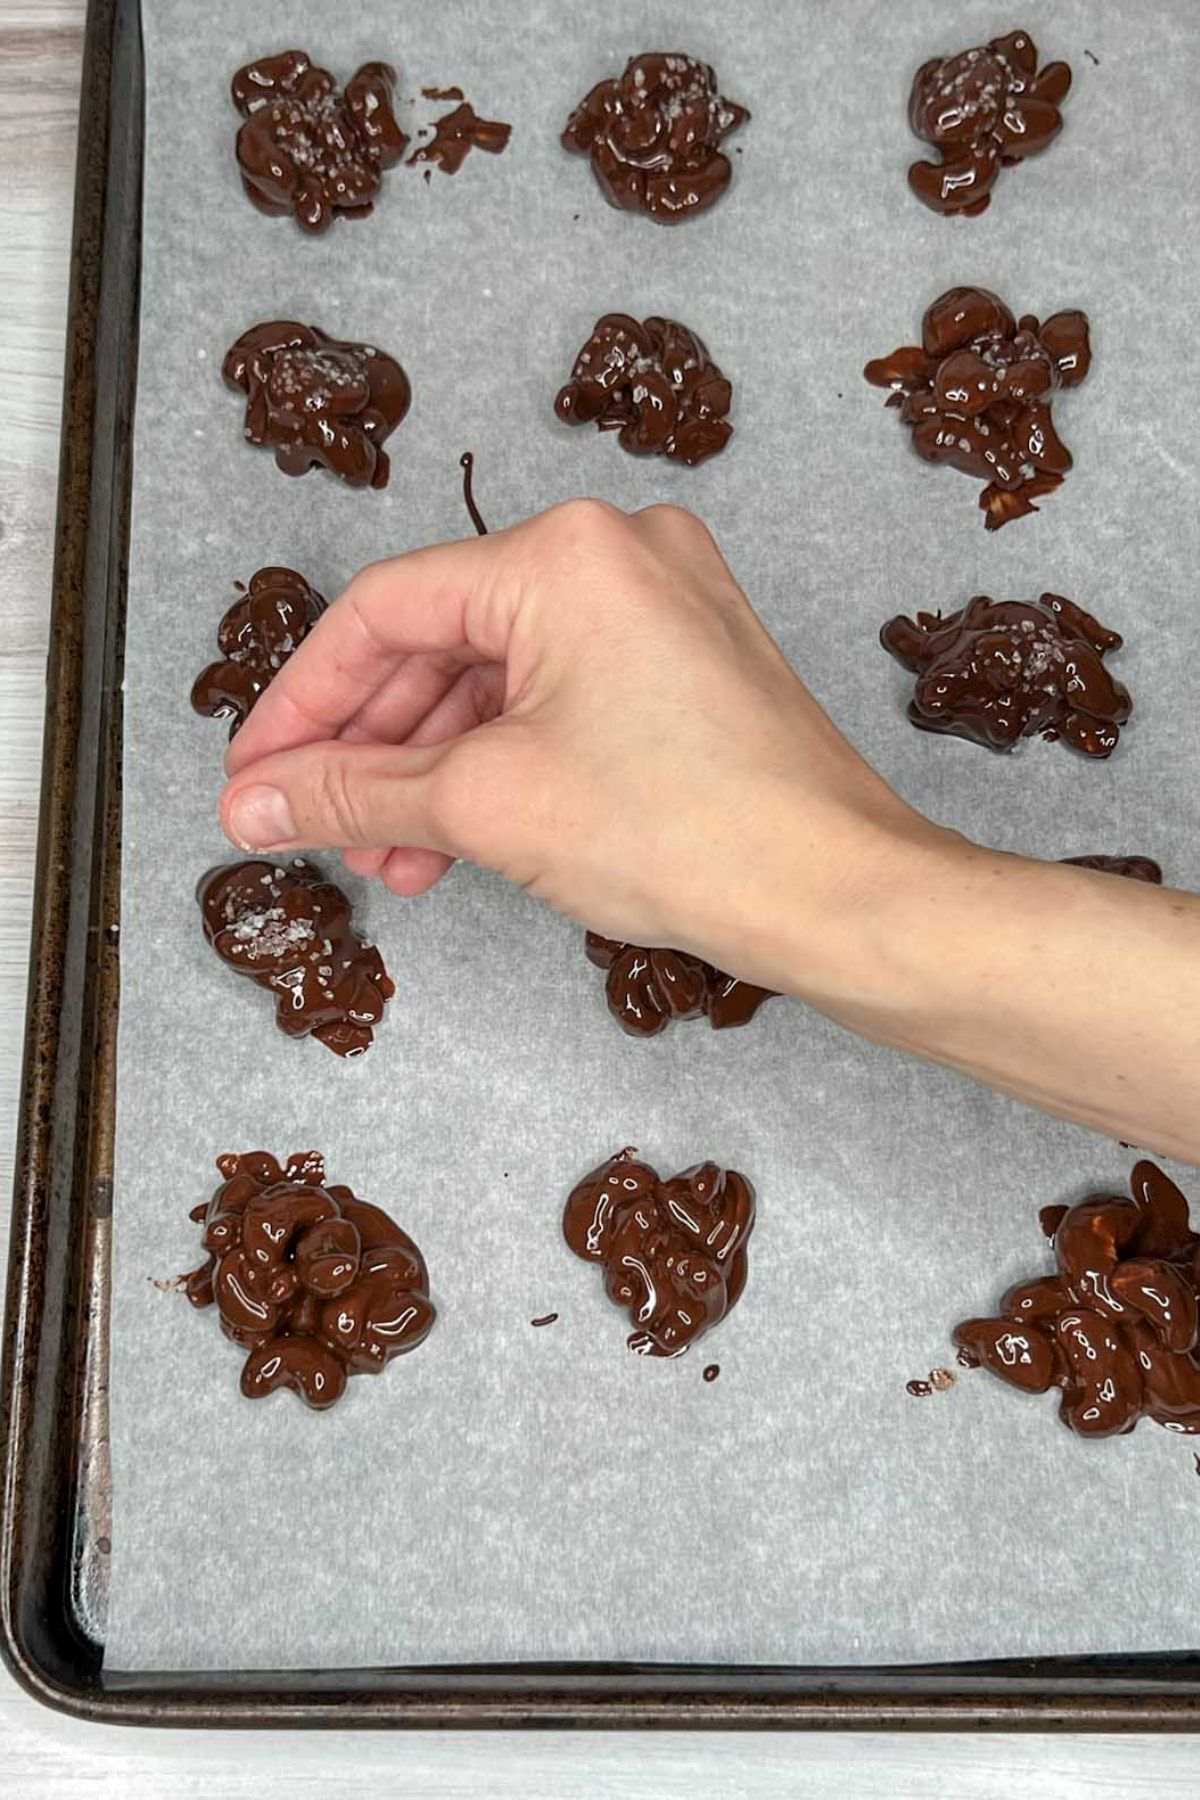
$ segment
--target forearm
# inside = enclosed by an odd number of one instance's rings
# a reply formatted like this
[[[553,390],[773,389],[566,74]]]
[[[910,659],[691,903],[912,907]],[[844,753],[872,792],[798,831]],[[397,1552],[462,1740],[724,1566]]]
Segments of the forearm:
[[[874,849],[877,873],[864,892],[847,892],[823,933],[817,914],[789,927],[780,961],[786,988],[875,1040],[951,1066],[1029,1103],[1148,1149],[1200,1164],[1200,897],[1052,863],[1042,863],[977,848],[952,834],[922,829],[893,837],[890,849]]]

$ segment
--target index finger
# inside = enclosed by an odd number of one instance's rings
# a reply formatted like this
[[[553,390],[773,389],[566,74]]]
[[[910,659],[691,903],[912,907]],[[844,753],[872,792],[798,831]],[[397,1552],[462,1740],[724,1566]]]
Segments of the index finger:
[[[462,652],[465,660],[504,661],[514,604],[497,578],[507,534],[499,532],[486,537],[434,546],[369,565],[357,574],[273,680],[228,748],[225,767],[230,776],[263,756],[334,738],[406,658],[420,652]]]

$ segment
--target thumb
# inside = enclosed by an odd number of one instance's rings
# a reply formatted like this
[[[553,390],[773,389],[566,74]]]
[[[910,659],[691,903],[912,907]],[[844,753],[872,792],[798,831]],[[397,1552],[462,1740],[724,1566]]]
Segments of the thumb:
[[[448,753],[450,746],[402,747],[324,741],[268,756],[249,765],[227,783],[219,803],[220,826],[235,845],[246,851],[283,851],[302,848],[345,848],[401,845],[455,853],[436,821],[431,792],[435,772]]]

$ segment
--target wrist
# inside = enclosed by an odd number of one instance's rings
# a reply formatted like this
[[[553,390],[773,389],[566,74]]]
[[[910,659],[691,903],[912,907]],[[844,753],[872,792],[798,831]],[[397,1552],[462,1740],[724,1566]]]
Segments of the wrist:
[[[773,834],[769,852],[758,856],[738,926],[738,953],[729,957],[739,975],[805,1001],[866,1035],[892,1040],[908,1036],[908,1021],[919,1015],[935,973],[937,945],[929,923],[961,878],[968,857],[981,854],[960,835],[930,823],[881,784],[849,814],[820,818],[794,804]]]

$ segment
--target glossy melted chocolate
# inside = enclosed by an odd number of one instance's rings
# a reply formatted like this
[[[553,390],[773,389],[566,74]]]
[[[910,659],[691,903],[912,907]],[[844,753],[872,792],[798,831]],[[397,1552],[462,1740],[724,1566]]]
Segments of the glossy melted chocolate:
[[[724,448],[733,430],[726,417],[732,402],[732,385],[713,363],[703,342],[685,327],[669,319],[651,317],[641,323],[627,314],[604,314],[576,358],[570,380],[559,392],[554,405],[559,418],[572,426],[594,422],[600,431],[618,430],[620,446],[633,454],[656,454],[694,467]]]
[[[680,1356],[704,1333],[719,1323],[741,1296],[747,1273],[747,1245],[755,1219],[755,1190],[742,1174],[704,1162],[664,1182],[627,1147],[584,1178],[569,1195],[563,1218],[564,1236],[577,1257],[603,1266],[607,1298],[627,1312],[635,1328],[626,1345],[637,1354],[661,1357]]]
[[[392,114],[395,70],[381,61],[363,64],[340,93],[330,72],[314,66],[305,51],[290,50],[240,68],[232,79],[232,101],[245,120],[237,135],[236,154],[245,193],[259,210],[274,215],[291,213],[306,232],[322,233],[338,213],[351,217],[370,214],[383,171],[399,161],[408,142]]]
[[[204,935],[224,964],[276,995],[276,1024],[290,1037],[312,1036],[341,1057],[359,1056],[369,1047],[387,1001],[395,991],[376,947],[366,944],[352,928],[350,901],[338,886],[324,880],[316,867],[299,858],[284,866],[270,860],[254,859],[214,868],[201,880],[198,889]]]
[[[941,163],[917,162],[908,171],[909,186],[925,205],[942,214],[978,215],[987,208],[1000,167],[1014,164],[1046,148],[1063,128],[1059,106],[1071,87],[1072,73],[1067,63],[1051,63],[1037,73],[1038,52],[1028,33],[1019,30],[948,58],[932,58],[917,71],[910,96],[909,117],[913,133],[940,151]]]
[[[248,588],[227,611],[217,632],[221,659],[203,670],[192,687],[192,707],[203,716],[229,719],[232,739],[276,674],[302,642],[325,609],[325,601],[296,571],[283,567],[266,567],[253,574]]]
[[[1139,1161],[1131,1177],[1132,1199],[1097,1194],[1066,1210],[1055,1232],[1056,1273],[1017,1284],[1002,1297],[998,1317],[966,1320],[955,1329],[954,1340],[1009,1385],[1037,1394],[1055,1386],[1062,1390],[1060,1419],[1079,1435],[1102,1437],[1131,1431],[1143,1414],[1174,1432],[1200,1433],[1200,1365],[1194,1355],[1197,1337],[1197,1235],[1190,1229],[1187,1199],[1153,1162]]]
[[[663,224],[675,224],[711,207],[729,185],[732,169],[720,143],[750,118],[746,109],[720,97],[712,68],[684,54],[653,52],[631,58],[621,77],[604,80],[592,89],[571,115],[561,138],[566,150],[590,156],[594,174],[607,199],[614,207],[643,213]]]
[[[714,1030],[748,1024],[765,1001],[775,996],[774,992],[741,981],[699,959],[674,949],[651,949],[616,941],[588,932],[585,941],[586,956],[595,966],[607,971],[606,996],[610,1012],[625,1031],[636,1038],[659,1035],[672,1021],[707,1017]]]
[[[313,1409],[327,1409],[342,1396],[349,1374],[379,1373],[391,1359],[417,1348],[436,1320],[424,1258],[411,1238],[382,1210],[357,1199],[348,1187],[327,1185],[322,1156],[312,1151],[292,1155],[283,1170],[270,1153],[254,1152],[216,1158],[223,1180],[210,1201],[193,1208],[189,1216],[204,1227],[205,1263],[186,1278],[185,1289],[192,1304],[201,1308],[216,1302],[223,1332],[250,1352],[241,1374],[241,1391],[248,1399],[262,1398],[280,1388],[293,1390]]]
[[[1108,873],[1149,884],[1162,885],[1163,873],[1159,864],[1152,859],[1138,856],[1117,856],[1098,854],[1060,859],[1066,864]]]
[[[1055,389],[1079,386],[1089,371],[1091,359],[1087,316],[1079,311],[1061,311],[1040,324],[1034,314],[1017,319],[994,293],[978,288],[954,288],[941,295],[924,313],[922,346],[905,346],[865,366],[864,375],[871,384],[892,389],[887,406],[899,409],[901,422],[912,429],[914,448],[925,461],[947,464],[986,483],[979,500],[989,531],[1036,510],[1032,501],[1059,486],[1073,459],[1054,429],[1050,402]]]
[[[921,612],[914,620],[902,615],[886,623],[880,634],[882,645],[917,678],[908,718],[922,730],[953,734],[997,751],[1011,750],[1021,738],[1037,734],[1051,741],[1060,737],[1073,748],[1093,758],[1108,758],[1133,707],[1127,690],[1110,676],[1102,660],[1106,652],[1119,648],[1123,640],[1069,600],[1046,592],[1035,602],[998,602],[976,595],[963,610],[946,617]]]
[[[394,359],[370,345],[332,339],[319,329],[292,321],[272,321],[252,327],[235,342],[223,361],[225,383],[247,395],[244,434],[249,443],[274,449],[277,467],[287,475],[300,476],[316,465],[329,470],[351,486],[381,488],[387,485],[390,463],[382,443],[406,416],[412,395],[406,373]]]
[[[508,146],[512,128],[510,124],[480,118],[465,100],[450,113],[435,121],[431,140],[418,147],[408,159],[409,165],[434,164],[447,174],[452,175],[458,172],[471,149],[476,148],[492,154],[499,154]],[[451,94],[432,92],[430,98],[451,98]]]

